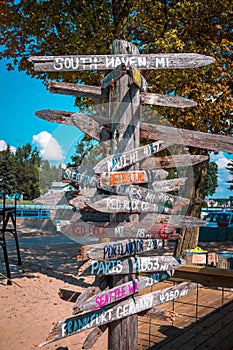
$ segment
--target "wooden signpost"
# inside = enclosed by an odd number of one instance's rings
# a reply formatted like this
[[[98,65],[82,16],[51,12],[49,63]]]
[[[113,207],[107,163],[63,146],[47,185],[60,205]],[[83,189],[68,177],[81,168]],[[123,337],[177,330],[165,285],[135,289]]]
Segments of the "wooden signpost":
[[[155,309],[156,306],[186,295],[196,288],[196,284],[187,282],[162,290],[139,296],[134,296],[138,291],[168,278],[184,261],[171,256],[160,255],[161,240],[181,238],[175,228],[203,226],[205,222],[197,218],[175,215],[176,211],[189,203],[189,199],[176,196],[167,192],[177,190],[185,184],[186,178],[167,180],[168,172],[161,168],[190,166],[206,160],[204,156],[176,155],[169,157],[153,157],[159,152],[175,144],[188,145],[210,149],[221,146],[220,150],[233,149],[222,136],[214,143],[215,136],[202,133],[145,123],[140,123],[140,106],[147,104],[176,107],[180,108],[195,106],[195,102],[180,97],[146,93],[147,82],[139,70],[150,69],[177,69],[202,67],[215,61],[212,57],[192,53],[174,54],[151,54],[140,55],[136,47],[124,41],[116,40],[113,44],[113,53],[109,55],[34,56],[29,59],[34,65],[35,71],[48,72],[91,70],[106,70],[111,71],[101,80],[101,87],[88,86],[66,83],[49,83],[50,92],[92,98],[99,103],[103,97],[108,99],[107,115],[102,116],[51,110],[38,111],[36,115],[45,120],[75,126],[95,139],[101,142],[107,154],[93,169],[77,168],[66,169],[63,173],[63,181],[74,182],[89,188],[68,198],[69,204],[79,209],[69,224],[61,222],[61,231],[74,240],[91,239],[98,241],[108,238],[109,242],[95,244],[81,249],[77,259],[85,261],[78,270],[81,275],[96,276],[96,282],[79,296],[74,306],[74,313],[91,310],[87,313],[71,317],[57,323],[50,332],[48,339],[43,345],[95,327],[86,340],[85,345],[90,347],[104,331],[108,323],[108,348],[112,350],[137,350],[137,314],[159,315],[165,319],[165,313]],[[140,147],[140,138],[146,138],[156,141]],[[207,140],[212,146],[206,147]],[[145,253],[154,255],[141,256]],[[139,276],[142,272],[147,276]],[[109,282],[109,289],[105,290]],[[107,151],[111,148],[112,154]]]

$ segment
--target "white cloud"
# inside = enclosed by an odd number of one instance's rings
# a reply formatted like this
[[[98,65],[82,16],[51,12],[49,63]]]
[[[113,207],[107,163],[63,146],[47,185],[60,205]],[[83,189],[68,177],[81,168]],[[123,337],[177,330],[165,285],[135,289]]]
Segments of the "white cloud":
[[[229,159],[225,156],[223,152],[220,152],[216,155],[211,156],[211,160],[215,162],[216,162],[216,165],[217,163],[219,169],[225,169],[228,163],[229,163]]]
[[[41,157],[44,159],[52,161],[62,161],[64,157],[64,152],[62,148],[55,138],[49,133],[47,131],[43,131],[38,134],[33,136],[32,144],[38,145],[37,146],[40,152]]]
[[[4,140],[0,140],[0,151],[6,150],[7,148],[7,144]],[[10,149],[12,153],[15,153],[16,149],[14,146],[10,146]]]

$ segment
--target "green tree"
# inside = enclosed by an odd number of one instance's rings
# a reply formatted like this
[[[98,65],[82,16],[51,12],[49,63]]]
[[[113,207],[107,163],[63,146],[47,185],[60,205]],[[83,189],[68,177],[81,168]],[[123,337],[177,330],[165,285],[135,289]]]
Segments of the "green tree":
[[[0,193],[3,194],[9,195],[11,196],[15,194],[17,190],[16,179],[15,163],[13,154],[11,151],[9,146],[8,145],[6,150],[0,151]]]
[[[166,0],[151,1],[143,0],[114,0],[110,1],[82,0],[74,2],[69,0],[35,1],[33,0],[23,1],[4,0],[1,5],[1,17],[0,28],[2,40],[4,47],[1,57],[13,59],[13,64],[17,65],[19,70],[24,70],[29,75],[40,79],[46,84],[49,79],[71,82],[81,82],[91,85],[98,85],[105,72],[71,72],[49,73],[38,73],[33,71],[33,66],[27,59],[33,55],[105,54],[110,53],[113,39],[124,39],[138,45],[141,53],[173,53],[194,52],[213,56],[216,60],[216,64],[196,69],[144,71],[143,74],[151,86],[151,91],[167,94],[174,94],[187,97],[194,100],[198,103],[198,107],[190,109],[156,108],[156,110],[174,126],[206,132],[230,135],[232,104],[232,0],[201,0],[174,1]],[[189,185],[192,201],[187,213],[196,216],[200,215],[201,205],[204,194],[205,181],[208,161],[194,168],[194,175],[195,187]],[[178,253],[197,244],[198,236],[198,229],[186,229],[182,235],[188,239],[181,240],[177,251]],[[75,103],[80,106],[85,106],[90,100],[77,98]],[[190,148],[190,153],[199,153],[198,149]],[[13,68],[12,64],[8,63],[8,70]]]
[[[218,185],[218,174],[217,176],[218,171],[218,167],[216,163],[214,162],[209,162],[207,171],[207,175],[205,181],[205,190],[204,197],[211,196],[214,194],[216,189]]]
[[[232,176],[232,180],[230,180],[227,182],[231,184],[230,185],[229,189],[232,190],[233,190],[233,160],[230,160],[230,161],[227,165],[226,169],[229,171]]]
[[[40,164],[39,182],[40,186],[40,190],[41,194],[44,194],[51,188],[52,182],[57,181],[61,181],[61,165],[60,165],[57,167],[54,165],[51,166],[48,160],[42,160]]]
[[[18,192],[22,193],[25,199],[32,199],[37,197],[40,195],[39,180],[39,173],[40,161],[41,159],[38,152],[37,148],[33,148],[29,143],[23,146],[18,147],[15,153],[15,164],[17,184],[17,188]]]
[[[97,142],[93,140],[90,136],[87,135],[86,134],[76,146],[75,150],[75,154],[71,157],[72,162],[71,162],[66,165],[70,167],[79,166],[92,166],[102,158],[103,151],[101,145]]]

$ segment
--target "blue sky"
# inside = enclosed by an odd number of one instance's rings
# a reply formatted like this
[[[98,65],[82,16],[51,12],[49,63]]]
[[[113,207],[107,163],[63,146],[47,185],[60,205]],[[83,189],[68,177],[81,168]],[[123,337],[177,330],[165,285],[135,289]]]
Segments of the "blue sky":
[[[0,61],[0,85],[1,107],[1,115],[0,142],[0,148],[3,148],[5,143],[15,148],[30,143],[37,145],[38,149],[43,153],[46,148],[49,152],[48,139],[52,147],[54,158],[53,160],[50,153],[50,160],[65,162],[72,153],[73,147],[83,135],[78,128],[71,126],[47,122],[35,116],[35,112],[42,109],[54,109],[77,112],[78,111],[74,104],[74,97],[63,95],[51,94],[42,83],[40,80],[31,78],[23,72],[13,71],[7,71],[4,61]],[[63,148],[59,149],[59,144]],[[57,140],[57,144],[53,139]]]
[[[74,105],[74,97],[70,96],[51,94],[41,82],[40,80],[29,78],[24,72],[12,71],[8,72],[3,61],[0,61],[0,87],[1,109],[0,150],[8,144],[14,148],[30,143],[37,146],[40,151],[42,156],[46,157],[50,160],[62,163],[69,161],[70,157],[74,152],[74,147],[79,141],[83,135],[76,127],[47,122],[35,116],[35,112],[42,109],[54,109],[77,112],[77,108]],[[225,168],[227,163],[233,156],[225,153],[220,152],[211,158],[219,165],[218,187],[213,197],[228,198],[233,193],[226,188],[230,186],[225,182],[230,179],[230,174]]]

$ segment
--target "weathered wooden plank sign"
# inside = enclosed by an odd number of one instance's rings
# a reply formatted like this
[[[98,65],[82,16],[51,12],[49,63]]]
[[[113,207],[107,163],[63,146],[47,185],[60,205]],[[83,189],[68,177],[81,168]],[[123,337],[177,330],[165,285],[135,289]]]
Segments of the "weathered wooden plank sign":
[[[176,179],[164,180],[156,181],[152,183],[153,189],[156,191],[166,192],[179,190],[181,186],[185,185],[185,183],[187,180],[187,178],[174,178]]]
[[[101,261],[108,259],[115,259],[121,257],[125,257],[146,252],[155,250],[161,248],[163,245],[163,241],[158,239],[130,239],[126,240],[119,241],[121,240],[110,242],[106,242],[101,244],[87,245],[81,247],[78,254],[77,259],[79,261],[90,259]]]
[[[137,279],[133,279],[133,280],[110,289],[99,293],[91,297],[84,302],[80,303],[81,302],[75,302],[73,309],[73,314],[77,314],[83,311],[92,310],[96,310],[104,307],[117,301],[118,301],[145,289],[155,284],[166,280],[174,275],[174,269],[169,271],[164,271],[152,273],[147,276],[138,276]]]
[[[153,169],[170,168],[175,168],[192,166],[203,162],[208,160],[210,158],[207,156],[201,155],[181,154],[180,155],[176,155],[161,157],[151,157],[144,160],[140,163],[140,168],[147,170]]]
[[[99,100],[104,97],[101,93],[101,87],[96,86],[92,86],[80,84],[76,84],[63,82],[49,82],[47,86],[51,93],[69,95],[77,97],[87,97]],[[171,107],[183,108],[188,107],[192,107],[197,105],[197,103],[189,99],[178,96],[172,96],[160,94],[150,93],[141,93],[141,103],[145,105],[157,105]],[[106,123],[107,125],[110,121],[106,119]]]
[[[144,105],[156,105],[163,106],[180,108],[193,107],[197,105],[197,103],[189,99],[178,96],[172,96],[160,94],[150,93],[142,93],[141,96],[141,103]]]
[[[146,138],[153,140],[164,139],[172,139],[175,144],[179,144],[210,150],[218,150],[224,152],[233,153],[233,138],[231,137],[220,135],[201,132],[197,131],[175,128],[167,126],[149,123],[140,123],[140,136]]]
[[[56,323],[51,330],[47,338],[47,341],[38,346],[41,347],[50,343],[58,340],[104,324],[127,317],[130,315],[135,314],[170,301],[186,296],[197,288],[197,283],[185,282],[181,283],[181,284],[168,288],[152,292],[145,295],[137,296],[132,299],[128,299],[120,302],[113,306],[108,306],[95,311],[71,317]]]
[[[105,89],[116,82],[118,80],[124,75],[127,73],[125,64],[123,63],[122,63],[114,69],[101,80],[101,85],[102,89]]]
[[[147,221],[135,222],[117,222],[113,223],[109,222],[87,222],[80,220],[74,223],[68,225],[66,224],[61,227],[61,232],[74,240],[77,240],[82,237],[85,238],[120,238],[126,239],[130,238],[135,239],[139,238],[143,239],[146,238],[169,239],[179,239],[181,236],[173,231],[177,228],[198,227],[205,225],[207,223],[200,219],[187,216],[159,214],[153,214],[150,222],[148,218]]]
[[[99,183],[100,186],[104,188],[105,187],[121,185],[128,185],[133,184],[148,183],[162,180],[166,178],[168,174],[168,172],[162,169],[158,169],[160,170],[152,170],[124,171],[116,172],[104,173],[104,172],[100,174]]]
[[[145,79],[141,74],[139,70],[133,65],[131,65],[130,68],[130,74],[134,83],[139,87],[141,91],[146,92],[147,88],[147,84],[148,85]]]
[[[101,99],[101,87],[95,86],[91,86],[87,85],[70,83],[62,82],[55,82],[49,81],[47,87],[51,93],[56,94],[61,94],[73,96],[78,97],[82,97],[91,98],[99,100]]]
[[[130,166],[141,161],[146,158],[150,157],[151,155],[159,152],[165,149],[174,142],[168,142],[158,141],[147,145],[136,148],[130,151],[125,152],[121,154],[115,154],[107,157],[103,159],[93,168],[96,173],[106,172],[110,172],[120,170]]]
[[[105,55],[79,55],[57,56],[32,56],[28,59],[30,62],[34,62],[34,70],[43,72],[56,71],[58,72],[63,71],[96,70],[112,70],[122,63],[128,68],[133,65],[138,68],[143,69],[169,69],[192,68],[201,67],[215,62],[215,59],[211,57],[193,53],[182,53],[180,54],[173,53],[169,54],[139,54],[129,55],[125,54]]]
[[[136,256],[123,259],[99,261],[95,260],[89,260],[82,265],[78,268],[78,272],[79,276],[100,275],[128,274],[134,273],[147,272],[164,271],[173,270],[184,265],[185,264],[185,260],[175,258],[171,256],[157,256],[143,257]]]
[[[75,112],[68,112],[60,110],[53,110],[48,109],[44,110],[40,110],[35,112],[35,115],[40,118],[47,121],[62,124],[70,125],[74,126],[75,125],[71,119],[72,115]]]
[[[97,195],[91,198],[86,201],[87,205],[100,212],[115,213],[119,212],[124,213],[144,213],[148,212],[163,213],[173,213],[173,209],[160,205],[140,200],[133,198],[128,198],[127,196],[101,195]]]
[[[177,210],[184,206],[189,204],[189,199],[180,197],[167,193],[162,192],[162,187],[165,183],[162,181],[158,181],[158,189],[156,190],[149,189],[138,185],[118,185],[114,187],[109,187],[109,191],[116,194],[125,196],[154,204],[156,204],[173,209],[173,210]],[[171,190],[171,187],[168,189]],[[162,185],[160,188],[160,184]]]
[[[174,233],[175,228],[182,227],[186,227],[186,223],[181,222],[176,224],[170,223],[155,223],[155,221],[151,222],[124,222],[120,223],[100,222],[87,222],[80,220],[76,221],[78,222],[67,224],[62,225],[60,231],[66,235],[70,238],[75,241],[79,241],[81,237],[81,239],[96,239],[96,241],[100,240],[104,238],[121,239],[143,239],[147,238],[166,239],[171,239],[175,240],[180,238],[180,234]]]

